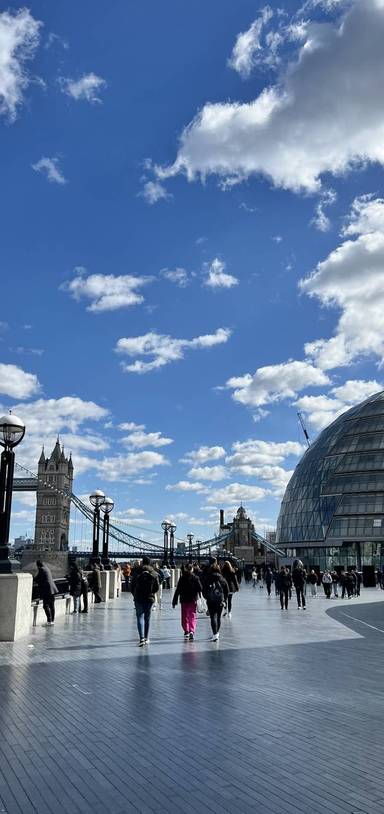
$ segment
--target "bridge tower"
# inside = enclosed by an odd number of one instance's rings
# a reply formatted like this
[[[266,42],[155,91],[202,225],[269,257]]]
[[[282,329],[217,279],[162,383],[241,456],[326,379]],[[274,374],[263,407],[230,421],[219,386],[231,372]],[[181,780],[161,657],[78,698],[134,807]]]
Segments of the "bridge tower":
[[[38,476],[36,514],[35,533],[34,544],[36,548],[57,551],[67,551],[68,547],[70,512],[70,499],[65,495],[72,492],[73,472],[73,465],[71,455],[67,458],[64,453],[64,449],[61,445],[58,437],[55,446],[49,458],[46,458],[43,448],[38,464]]]

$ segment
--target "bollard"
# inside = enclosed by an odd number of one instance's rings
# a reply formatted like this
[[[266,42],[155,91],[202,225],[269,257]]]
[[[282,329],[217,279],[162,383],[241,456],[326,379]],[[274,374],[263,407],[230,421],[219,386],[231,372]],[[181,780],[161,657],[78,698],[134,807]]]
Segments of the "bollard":
[[[117,572],[114,570],[110,571],[109,572],[109,599],[116,599],[117,597]]]
[[[109,600],[109,594],[110,576],[111,572],[105,570],[100,572],[101,582],[101,589],[100,593],[101,597],[104,602]]]

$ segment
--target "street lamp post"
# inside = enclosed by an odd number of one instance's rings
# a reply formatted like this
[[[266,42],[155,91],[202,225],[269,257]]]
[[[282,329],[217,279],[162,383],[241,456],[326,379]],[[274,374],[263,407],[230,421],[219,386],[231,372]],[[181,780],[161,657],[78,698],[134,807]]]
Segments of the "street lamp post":
[[[169,544],[168,532],[170,531],[172,524],[167,521],[163,521],[161,525],[162,528],[164,532],[164,547],[163,558],[165,563],[169,562],[168,561],[168,542]]]
[[[109,515],[113,510],[114,506],[114,502],[110,497],[106,497],[100,508],[104,515],[103,530],[102,558],[102,562],[108,562],[109,556]]]
[[[99,548],[100,526],[100,506],[104,503],[105,499],[105,494],[100,490],[96,490],[90,495],[89,499],[94,511],[93,512],[93,531],[92,554],[92,558],[95,558],[99,556]]]
[[[9,558],[9,539],[11,512],[13,479],[15,458],[15,454],[13,450],[22,440],[25,434],[25,425],[22,420],[11,413],[0,418],[0,445],[4,448],[1,455],[0,476],[0,573],[12,573],[13,571],[20,570],[20,563]]]
[[[174,536],[176,529],[177,528],[175,524],[170,524],[170,564],[171,568],[175,568],[174,555],[174,547],[175,545]]]
[[[198,563],[200,566],[201,558],[201,540],[196,540],[197,548],[197,557]]]
[[[192,534],[187,534],[187,537],[189,545],[189,553],[188,560],[189,558],[189,563],[192,563],[192,541],[194,537],[194,535]]]

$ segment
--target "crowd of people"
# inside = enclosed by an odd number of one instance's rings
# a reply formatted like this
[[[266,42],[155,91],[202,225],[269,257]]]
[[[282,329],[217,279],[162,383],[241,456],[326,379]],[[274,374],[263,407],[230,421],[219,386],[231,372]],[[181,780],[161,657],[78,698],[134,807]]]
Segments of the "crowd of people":
[[[88,593],[91,589],[96,604],[103,602],[101,572],[106,569],[115,570],[117,595],[121,592],[123,579],[125,590],[133,594],[140,648],[149,644],[150,619],[153,607],[161,603],[163,590],[171,590],[171,571],[167,564],[152,564],[149,558],[144,556],[141,562],[127,563],[121,568],[118,563],[103,564],[100,558],[93,558],[85,571],[74,562],[67,577],[70,595],[73,599],[73,614],[88,613]],[[227,560],[221,566],[213,556],[203,568],[197,563],[184,564],[173,595],[172,604],[173,609],[180,603],[182,629],[186,642],[195,640],[197,613],[206,613],[210,618],[213,643],[219,640],[222,615],[231,619],[233,596],[238,592],[243,573],[237,564]],[[291,569],[283,564],[279,570],[269,566],[245,571],[246,580],[252,582],[253,587],[266,588],[268,597],[272,596],[273,585],[282,610],[287,610],[294,591],[298,609],[306,610],[306,594],[309,589],[313,598],[318,596],[318,589],[322,586],[326,599],[341,597],[351,599],[360,595],[361,576],[357,569],[325,571],[321,574],[313,569],[307,571],[300,560],[295,560]],[[46,625],[51,627],[55,620],[55,596],[58,590],[47,565],[38,559],[36,563],[38,571],[36,579],[47,620]],[[384,588],[384,574],[378,571],[377,579],[379,587]]]

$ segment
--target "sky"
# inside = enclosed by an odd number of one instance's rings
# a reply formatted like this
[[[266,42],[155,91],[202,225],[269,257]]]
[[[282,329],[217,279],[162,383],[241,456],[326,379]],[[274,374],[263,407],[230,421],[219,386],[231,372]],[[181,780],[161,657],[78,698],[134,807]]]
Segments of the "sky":
[[[275,526],[284,489],[306,446],[296,413],[301,412],[311,440],[339,414],[383,387],[384,327],[384,198],[382,194],[384,154],[384,0],[314,0],[263,5],[247,0],[200,0],[182,4],[177,0],[52,2],[37,0],[24,7],[0,5],[0,127],[1,143],[0,256],[2,288],[0,323],[0,411],[12,410],[26,422],[26,437],[17,450],[17,461],[35,473],[42,445],[50,453],[58,433],[75,466],[74,492],[84,497],[98,487],[115,499],[114,521],[133,533],[155,541],[163,518],[175,521],[179,539],[190,532],[203,541],[217,532],[220,507],[231,517],[242,501],[260,533]],[[14,498],[12,535],[33,533],[35,496],[26,494]]]

